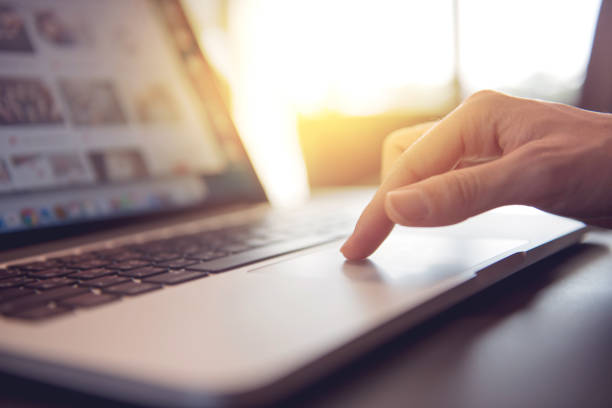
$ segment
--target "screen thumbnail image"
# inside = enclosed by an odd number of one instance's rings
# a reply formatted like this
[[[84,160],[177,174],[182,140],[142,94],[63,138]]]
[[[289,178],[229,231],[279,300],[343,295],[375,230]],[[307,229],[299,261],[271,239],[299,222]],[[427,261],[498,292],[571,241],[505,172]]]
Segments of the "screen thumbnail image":
[[[55,153],[42,153],[15,155],[11,157],[11,163],[16,187],[21,188],[42,187],[73,184],[90,183],[92,178],[82,157],[77,153],[70,153],[59,152]]]
[[[89,80],[75,79],[64,79],[59,82],[61,93],[67,104],[70,111],[70,117],[73,123],[77,125],[84,125],[93,126],[126,124],[126,117],[120,105],[115,88],[112,82],[108,80],[93,79]]]
[[[60,123],[62,119],[52,95],[49,89],[41,80],[33,78],[0,77],[0,125],[43,124]]]
[[[93,152],[88,154],[95,172],[97,181],[102,182],[124,181],[147,178],[150,175],[142,155],[137,149],[121,149]]]
[[[145,123],[152,123],[175,122],[179,119],[179,112],[176,101],[172,94],[166,86],[159,84],[152,84],[138,92],[135,97],[135,108],[139,121]]]
[[[85,163],[81,156],[79,154],[71,153],[54,153],[47,156],[51,166],[56,184],[65,184],[82,183],[92,181]]]
[[[33,52],[34,50],[26,29],[23,19],[12,6],[4,3],[0,3],[0,52]]]
[[[11,163],[14,174],[16,184],[18,188],[28,188],[54,185],[53,171],[49,162],[43,154],[25,154],[11,157]]]
[[[11,182],[11,180],[6,161],[2,158],[0,158],[0,191],[10,188]]]
[[[114,50],[119,53],[121,57],[138,58],[142,56],[143,51],[147,49],[147,42],[143,43],[138,31],[134,24],[128,23],[123,25],[120,21],[115,26],[110,28],[109,39],[112,42]]]
[[[93,35],[86,22],[82,16],[77,16],[69,17],[65,15],[60,15],[57,11],[50,9],[35,12],[35,24],[38,35],[47,43],[53,46],[60,47],[65,47],[84,46],[89,47],[93,46]]]

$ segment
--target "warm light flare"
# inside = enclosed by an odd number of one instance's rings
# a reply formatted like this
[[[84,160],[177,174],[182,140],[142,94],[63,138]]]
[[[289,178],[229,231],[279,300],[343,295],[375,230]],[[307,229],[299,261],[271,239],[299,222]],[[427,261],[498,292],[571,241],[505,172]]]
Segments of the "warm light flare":
[[[273,201],[280,204],[298,201],[307,195],[307,183],[296,130],[296,116],[303,115],[311,118],[324,117],[330,113],[343,117],[385,115],[421,118],[444,114],[458,101],[458,85],[463,87],[463,96],[483,88],[492,88],[519,95],[572,102],[578,94],[585,70],[600,0],[568,1],[551,0],[503,2],[468,0],[399,1],[395,0],[319,0],[303,1],[277,0],[203,1],[192,0],[198,9],[216,12],[225,16],[224,34],[216,27],[203,27],[203,41],[212,58],[228,78],[232,88],[235,118],[256,167]],[[317,141],[333,147],[328,151],[342,151],[335,144],[347,142],[347,134],[342,141],[331,134],[329,140]],[[218,38],[226,34],[222,47]]]
[[[373,2],[340,0],[334,1],[293,1],[270,0],[251,2],[237,2],[235,8],[241,22],[236,28],[241,54],[248,54],[246,62],[251,68],[250,79],[257,81],[271,79],[269,86],[278,87],[284,99],[298,112],[307,113],[328,110],[354,115],[368,115],[400,109],[436,109],[444,102],[454,75],[453,26],[452,4],[450,0],[427,2],[394,1],[386,0]]]
[[[348,115],[373,115],[395,110],[439,111],[453,102],[452,84],[454,71],[452,2],[448,0],[431,2],[363,1],[307,1],[258,0],[233,2],[229,10],[231,43],[235,52],[234,57],[233,87],[235,91],[235,115],[259,173],[266,183],[270,196],[283,202],[291,196],[304,196],[306,179],[298,142],[295,119],[298,114],[314,114],[325,111],[333,111]]]

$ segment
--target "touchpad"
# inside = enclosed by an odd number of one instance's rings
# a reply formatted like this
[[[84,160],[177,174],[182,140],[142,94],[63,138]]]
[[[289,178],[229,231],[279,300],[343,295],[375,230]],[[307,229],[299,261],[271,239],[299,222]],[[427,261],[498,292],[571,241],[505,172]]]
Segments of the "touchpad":
[[[495,260],[495,258],[506,253],[510,255],[514,249],[528,242],[527,241],[495,238],[446,237],[441,235],[421,234],[415,233],[414,229],[397,229],[369,259],[361,261],[346,261],[339,251],[340,245],[323,247],[321,250],[303,254],[274,264],[270,264],[253,270],[257,272],[279,272],[293,276],[317,278],[340,274],[352,280],[397,283],[403,282],[413,285],[430,284],[479,266],[485,267]]]

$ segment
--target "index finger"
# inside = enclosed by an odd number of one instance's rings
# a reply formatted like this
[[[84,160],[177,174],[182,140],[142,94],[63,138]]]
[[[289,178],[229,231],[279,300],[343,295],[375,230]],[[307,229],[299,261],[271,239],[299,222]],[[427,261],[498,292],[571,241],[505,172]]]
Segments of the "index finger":
[[[500,154],[495,127],[495,118],[486,111],[482,112],[474,104],[464,103],[449,114],[418,139],[398,158],[373,198],[361,215],[352,234],[345,243],[341,250],[348,259],[362,259],[374,252],[392,230],[394,224],[387,217],[384,206],[386,193],[395,189],[453,169],[461,159],[496,156]]]

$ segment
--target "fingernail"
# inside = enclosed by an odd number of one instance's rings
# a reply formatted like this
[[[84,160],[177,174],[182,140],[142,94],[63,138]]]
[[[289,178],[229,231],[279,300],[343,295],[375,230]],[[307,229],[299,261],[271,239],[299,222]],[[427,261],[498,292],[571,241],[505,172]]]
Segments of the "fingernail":
[[[397,190],[387,193],[387,208],[393,221],[403,221],[401,222],[418,221],[424,219],[429,215],[430,209],[428,203],[425,199],[420,191],[415,189],[407,189],[405,190]]]

